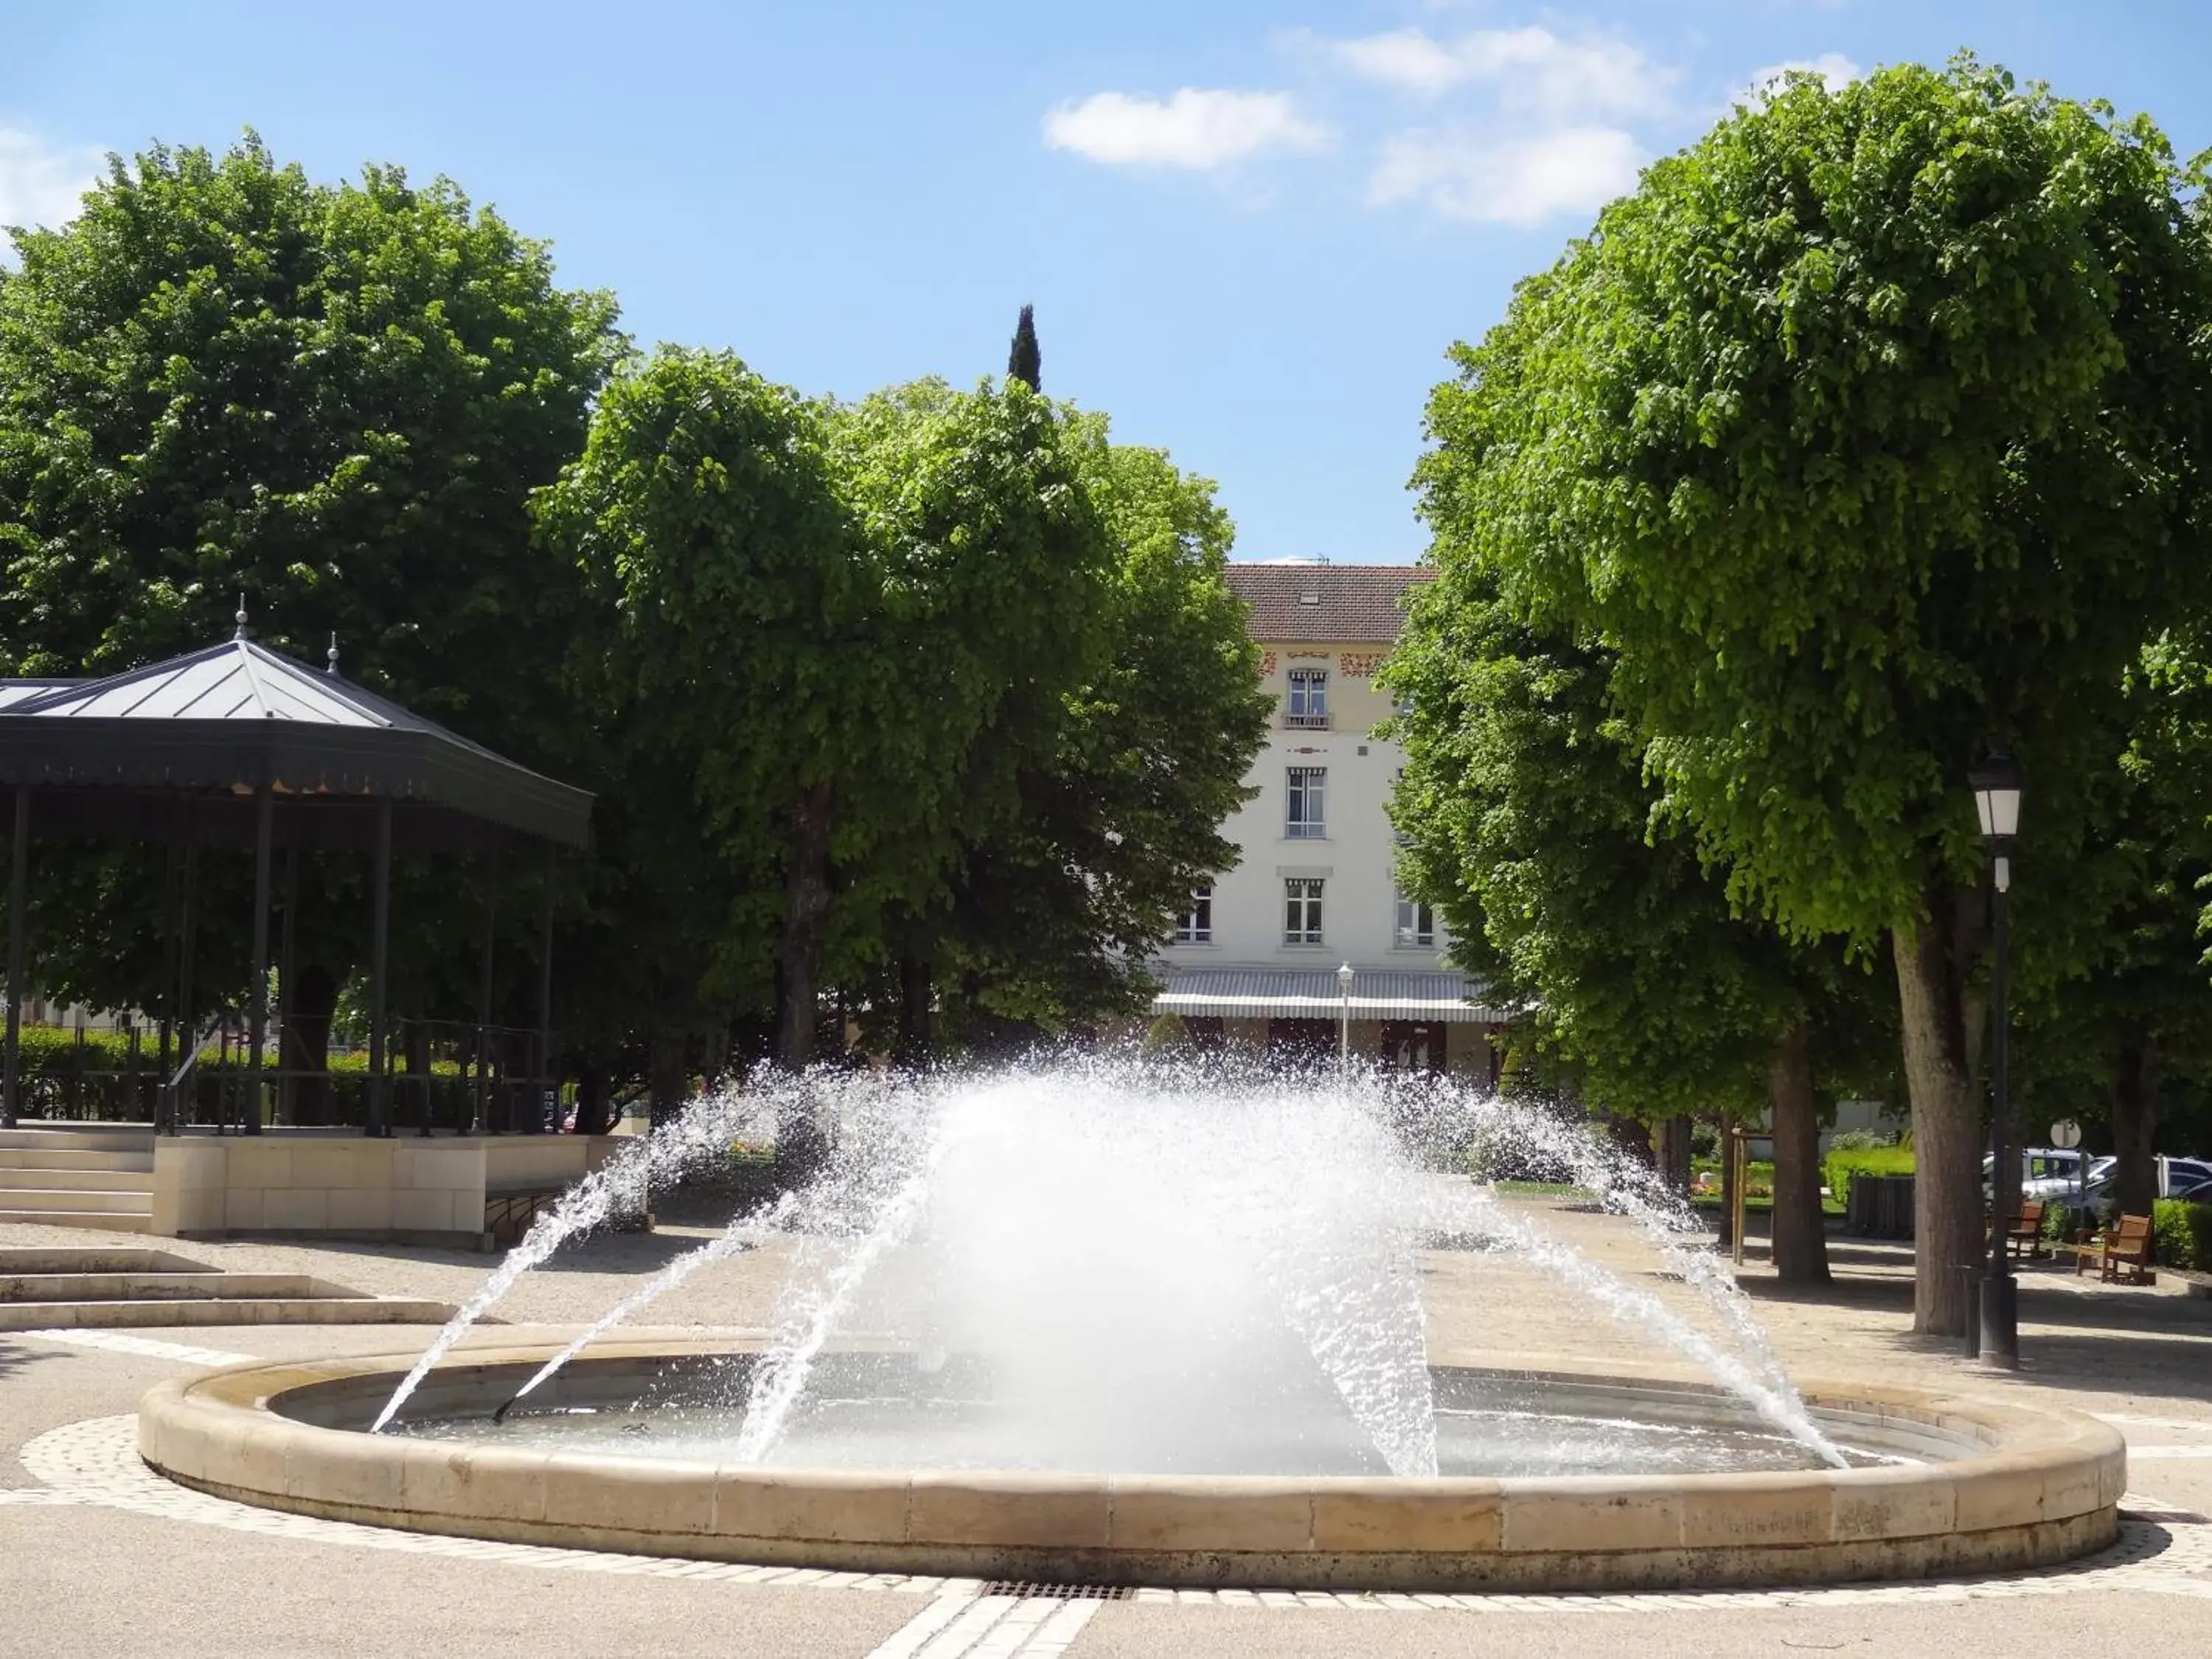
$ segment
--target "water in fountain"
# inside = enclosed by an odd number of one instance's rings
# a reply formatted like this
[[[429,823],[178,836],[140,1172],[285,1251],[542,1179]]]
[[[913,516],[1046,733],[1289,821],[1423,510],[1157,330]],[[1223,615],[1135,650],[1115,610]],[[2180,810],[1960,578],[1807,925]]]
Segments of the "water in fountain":
[[[738,1251],[756,1248],[788,1221],[796,1206],[796,1194],[786,1193],[756,1213],[739,1218],[712,1241],[674,1258],[639,1288],[617,1302],[535,1372],[495,1415],[496,1420],[541,1386],[599,1339],[623,1324],[706,1267]]]
[[[683,1429],[734,1461],[907,1461],[1176,1472],[1438,1472],[1440,1419],[1464,1436],[1466,1412],[1437,1407],[1427,1361],[1418,1249],[1439,1232],[1474,1233],[1703,1369],[1802,1453],[1839,1462],[1789,1383],[1732,1280],[1686,1240],[1680,1203],[1583,1126],[1444,1084],[1411,1085],[1371,1076],[1318,1085],[1216,1065],[1163,1066],[1115,1058],[940,1077],[915,1084],[827,1075],[805,1081],[835,1146],[819,1176],[774,1221],[789,1231],[789,1271],[767,1352],[744,1371],[742,1398],[682,1406]],[[1553,1158],[1645,1233],[1720,1328],[1710,1336],[1656,1297],[1586,1258],[1444,1164],[1504,1139]],[[927,1397],[887,1407],[881,1381],[830,1358],[865,1334],[921,1356],[901,1386]],[[593,1218],[589,1199],[520,1267],[504,1267],[464,1313],[479,1312],[524,1269]],[[707,1263],[684,1257],[596,1325],[587,1341]],[[736,1108],[686,1115],[692,1137],[726,1145]],[[756,1118],[788,1112],[776,1086],[753,1096]],[[384,1423],[458,1330],[449,1329],[379,1421]]]
[[[380,1432],[391,1423],[433,1366],[532,1269],[564,1243],[601,1225],[629,1203],[641,1208],[653,1186],[728,1157],[732,1144],[743,1128],[760,1124],[775,1103],[729,1090],[710,1091],[690,1103],[672,1121],[624,1145],[609,1161],[579,1182],[535,1222],[426,1349],[375,1419],[370,1431]]]

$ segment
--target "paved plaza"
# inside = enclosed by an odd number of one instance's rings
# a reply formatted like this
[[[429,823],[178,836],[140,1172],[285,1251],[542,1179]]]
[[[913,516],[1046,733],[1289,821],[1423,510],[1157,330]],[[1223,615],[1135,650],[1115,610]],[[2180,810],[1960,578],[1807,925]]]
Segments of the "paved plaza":
[[[832,1656],[838,1659],[1047,1659],[1047,1656],[1558,1654],[1568,1643],[1614,1645],[1650,1656],[1844,1651],[1887,1655],[2063,1652],[2075,1658],[2191,1650],[2188,1633],[2212,1630],[2212,1306],[2175,1290],[2106,1287],[2045,1267],[2028,1269],[2022,1296],[2024,1370],[1996,1376],[1911,1334],[1906,1251],[1838,1241],[1836,1287],[1817,1297],[1780,1295],[1756,1261],[1743,1275],[1778,1351],[1801,1374],[1974,1390],[2096,1413],[2121,1430],[2132,1448],[2122,1539],[2112,1552],[2069,1568],[2022,1577],[1709,1595],[1400,1596],[1139,1590],[1115,1600],[998,1596],[964,1581],[768,1569],[428,1537],[249,1509],[167,1484],[137,1460],[131,1416],[142,1393],[161,1379],[235,1361],[411,1351],[432,1334],[427,1328],[279,1326],[54,1331],[0,1337],[0,1655],[216,1656],[598,1653]],[[1668,1357],[1519,1263],[1475,1251],[1443,1249],[1423,1260],[1433,1358],[1494,1365],[1540,1354],[1665,1367]],[[678,1210],[659,1233],[600,1237],[563,1252],[519,1286],[486,1342],[557,1340],[711,1228],[712,1214]],[[459,1301],[483,1278],[490,1257],[387,1246],[307,1247],[245,1242],[179,1246],[185,1254],[240,1271],[306,1271],[368,1291]],[[653,1334],[688,1337],[757,1331],[768,1316],[781,1263],[766,1250],[717,1265],[657,1307]],[[1703,1310],[1622,1221],[1531,1200],[1533,1218],[1694,1321]],[[83,1231],[7,1226],[0,1248],[118,1243]]]

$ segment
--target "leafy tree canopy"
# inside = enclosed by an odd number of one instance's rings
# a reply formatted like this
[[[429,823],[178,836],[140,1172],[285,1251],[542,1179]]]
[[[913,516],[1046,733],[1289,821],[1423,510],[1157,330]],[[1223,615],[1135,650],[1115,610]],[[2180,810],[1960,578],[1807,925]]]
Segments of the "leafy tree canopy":
[[[1805,76],[1651,170],[1553,270],[1523,285],[1506,319],[1434,396],[1422,489],[1467,531],[1458,552],[1495,572],[1516,612],[1554,616],[1617,648],[1616,702],[1645,735],[1668,798],[1747,895],[1799,933],[1840,933],[1862,945],[1923,913],[1930,878],[1972,881],[1980,857],[1961,775],[1984,739],[2008,740],[2039,781],[2081,774],[2118,750],[2120,679],[2158,615],[2197,583],[2212,253],[2185,214],[2185,175],[2150,122],[2058,99],[1963,58],[1944,74],[1905,65],[1832,92]],[[2029,834],[2067,836],[2063,788],[2039,786]]]
[[[1455,954],[1532,1029],[1544,1071],[1609,1110],[1650,1120],[1687,1112],[1755,1115],[1767,1106],[1776,1042],[1800,1024],[1817,1028],[1819,1065],[1832,1089],[1881,1076],[1868,978],[1831,950],[1789,945],[1767,927],[1732,915],[1720,876],[1702,867],[1691,836],[1658,814],[1658,791],[1644,780],[1640,748],[1607,705],[1611,664],[1603,652],[1541,636],[1510,617],[1486,576],[1456,568],[1419,590],[1383,684],[1407,710],[1389,728],[1407,752],[1393,806],[1407,884],[1437,904],[1452,928]]]
[[[564,755],[572,720],[552,667],[579,599],[572,574],[532,547],[526,498],[581,446],[591,399],[625,349],[609,295],[558,288],[548,252],[443,179],[418,188],[398,168],[369,167],[356,183],[318,185],[249,136],[226,153],[157,148],[111,167],[70,225],[18,234],[20,267],[0,288],[0,673],[84,675],[118,671],[223,639],[240,592],[260,637],[313,661],[336,631],[349,677],[541,766]],[[159,856],[113,852],[78,859],[49,848],[40,856],[40,968],[49,987],[100,1004],[149,1003],[156,974]],[[365,944],[367,908],[349,871],[325,862],[310,873],[307,951],[336,975]],[[210,860],[202,982],[235,983],[245,965],[237,873]],[[403,893],[395,944],[402,972],[428,972],[407,920],[422,913]],[[448,1006],[474,1006],[472,973],[452,977]]]

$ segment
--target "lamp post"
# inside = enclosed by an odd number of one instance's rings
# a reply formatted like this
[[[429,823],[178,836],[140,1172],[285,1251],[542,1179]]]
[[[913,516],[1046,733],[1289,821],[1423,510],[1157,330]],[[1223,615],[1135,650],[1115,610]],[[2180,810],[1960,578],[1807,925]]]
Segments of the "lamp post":
[[[1354,969],[1346,962],[1336,971],[1341,995],[1340,1028],[1340,1079],[1348,1074],[1349,1047],[1349,998],[1356,974]]]
[[[2009,1223],[2017,1204],[2020,1166],[2014,1151],[2008,1070],[2008,896],[2011,855],[2018,830],[2025,777],[2017,762],[2001,750],[1993,750],[1969,774],[1992,878],[1992,1029],[1991,1217],[1988,1261],[1980,1301],[1980,1353],[1985,1363],[2010,1370],[2018,1366],[2017,1290],[2008,1255]]]

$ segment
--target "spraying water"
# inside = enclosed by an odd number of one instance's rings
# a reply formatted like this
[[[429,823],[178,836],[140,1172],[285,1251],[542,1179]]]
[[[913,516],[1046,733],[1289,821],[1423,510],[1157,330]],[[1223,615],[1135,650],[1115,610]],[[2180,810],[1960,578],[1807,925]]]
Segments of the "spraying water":
[[[708,1243],[673,1259],[641,1286],[614,1305],[537,1371],[494,1415],[496,1422],[593,1342],[625,1322],[707,1267],[738,1251],[754,1248],[786,1221],[795,1207],[795,1195],[787,1193],[758,1214],[740,1218]]]
[[[1422,1477],[1438,1472],[1438,1412],[1428,1364],[1419,1250],[1439,1228],[1465,1227],[1708,1374],[1768,1425],[1824,1462],[1841,1458],[1807,1413],[1731,1278],[1687,1239],[1693,1218],[1655,1176],[1582,1123],[1453,1085],[1340,1073],[1333,1088],[1224,1065],[1146,1065],[1121,1056],[898,1081],[826,1073],[793,1082],[757,1079],[746,1098],[702,1102],[624,1162],[580,1186],[525,1240],[426,1354],[377,1422],[381,1428],[460,1332],[560,1243],[601,1220],[632,1168],[673,1171],[744,1121],[777,1121],[799,1089],[827,1133],[830,1152],[815,1177],[771,1210],[663,1268],[546,1366],[526,1393],[600,1334],[751,1238],[786,1240],[788,1273],[768,1350],[745,1369],[742,1397],[708,1412],[701,1431],[738,1462],[778,1462],[795,1428],[858,1407],[827,1358],[864,1329],[922,1356],[909,1375],[937,1382],[967,1439],[956,1462],[1058,1468],[1272,1468],[1286,1454],[1345,1469]],[[1582,1255],[1475,1182],[1440,1173],[1498,1144],[1553,1160],[1639,1231],[1711,1316],[1711,1334],[1657,1297]],[[927,1462],[928,1414],[905,1449]]]
[[[431,1370],[476,1323],[505,1297],[520,1278],[569,1240],[601,1225],[626,1202],[641,1200],[653,1184],[714,1158],[726,1157],[739,1127],[759,1116],[761,1103],[720,1091],[700,1097],[668,1124],[623,1146],[608,1162],[572,1187],[551,1209],[541,1215],[439,1334],[396,1389],[372,1425],[371,1432],[380,1432],[388,1425]]]
[[[777,1443],[808,1380],[813,1364],[871,1269],[908,1237],[928,1194],[928,1170],[925,1167],[902,1182],[881,1206],[874,1221],[830,1272],[798,1323],[753,1370],[744,1412],[732,1454],[734,1462],[759,1463]]]

